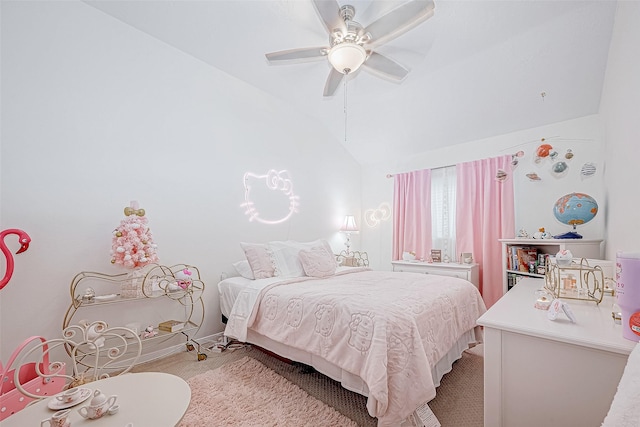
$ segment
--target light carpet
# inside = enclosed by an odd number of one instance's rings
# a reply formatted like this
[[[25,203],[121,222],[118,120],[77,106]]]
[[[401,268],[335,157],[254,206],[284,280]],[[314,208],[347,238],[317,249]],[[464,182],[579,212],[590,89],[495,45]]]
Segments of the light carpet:
[[[191,403],[179,427],[224,426],[240,425],[245,426],[312,426],[316,427],[333,426],[357,427],[356,423],[286,379],[253,358],[245,357],[221,367],[192,377],[188,381],[192,391]]]
[[[161,359],[139,365],[133,368],[132,372],[154,371],[171,373],[187,380],[195,376],[247,357],[257,360],[291,382],[297,385],[311,395],[332,407],[355,422],[362,427],[376,427],[378,421],[369,415],[366,408],[366,397],[344,389],[339,383],[317,372],[310,370],[303,365],[286,363],[252,347],[248,346],[234,351],[228,350],[222,353],[208,353],[208,359],[199,362],[194,353],[183,351]],[[483,345],[479,345],[464,352],[461,359],[454,363],[452,371],[444,375],[435,398],[428,404],[443,427],[483,427]]]

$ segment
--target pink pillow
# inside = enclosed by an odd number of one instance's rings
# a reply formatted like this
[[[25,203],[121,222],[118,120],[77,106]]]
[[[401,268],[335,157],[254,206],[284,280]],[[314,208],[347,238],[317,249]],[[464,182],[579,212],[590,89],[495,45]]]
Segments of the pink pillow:
[[[309,250],[300,250],[299,255],[300,260],[306,275],[313,277],[327,277],[335,274],[337,264],[332,254],[327,251],[324,247],[318,246],[312,248]]]
[[[244,243],[241,242],[240,244],[245,253],[246,258],[252,270],[255,279],[259,279],[272,277],[275,275],[275,271],[270,253],[266,244]]]

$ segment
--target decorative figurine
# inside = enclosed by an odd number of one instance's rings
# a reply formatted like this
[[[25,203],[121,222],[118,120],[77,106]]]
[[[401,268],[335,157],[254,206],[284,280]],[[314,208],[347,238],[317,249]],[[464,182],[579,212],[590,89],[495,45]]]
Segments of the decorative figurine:
[[[570,265],[573,259],[573,256],[570,250],[562,250],[557,253],[555,259],[556,259],[556,263],[560,266],[566,266]]]
[[[95,291],[92,287],[87,287],[82,297],[82,301],[88,303],[94,302],[95,296],[96,296]]]
[[[155,331],[153,326],[149,326],[147,327],[146,327],[143,333],[143,338],[150,338],[155,336],[159,333]]]
[[[187,268],[184,269],[180,271],[179,271],[175,274],[176,280],[176,285],[183,290],[186,290],[192,284],[192,280],[191,278],[192,272]]]
[[[0,290],[5,287],[11,278],[14,270],[14,261],[13,256],[4,241],[5,237],[10,234],[14,234],[18,236],[21,247],[15,254],[19,254],[27,250],[31,241],[30,236],[22,230],[18,229],[7,229],[0,232],[0,248],[6,259],[6,270],[4,276],[0,281]]]
[[[535,239],[549,239],[551,238],[551,234],[548,232],[546,232],[544,227],[540,227],[536,233],[534,233],[532,237]]]
[[[522,228],[518,231],[517,238],[521,238],[524,239],[529,238],[529,236],[527,232],[524,228]]]
[[[406,261],[412,261],[416,259],[416,255],[415,252],[411,251],[404,251],[402,255],[402,259]]]

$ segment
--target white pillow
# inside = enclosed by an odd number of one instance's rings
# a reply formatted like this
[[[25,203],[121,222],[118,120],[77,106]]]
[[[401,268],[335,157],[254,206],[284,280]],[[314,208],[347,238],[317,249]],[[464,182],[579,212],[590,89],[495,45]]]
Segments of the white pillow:
[[[273,277],[275,274],[275,270],[269,249],[266,244],[247,243],[241,242],[240,244],[245,253],[246,258],[250,266],[255,279],[259,279]]]
[[[305,272],[299,257],[299,252],[304,249],[308,250],[314,247],[319,246],[324,247],[330,255],[332,251],[327,241],[322,239],[311,242],[281,241],[273,241],[268,243],[268,248],[270,249],[276,276],[287,277],[300,277],[305,276]]]
[[[245,278],[253,280],[255,278],[248,260],[243,260],[232,264],[238,274]]]
[[[332,253],[328,252],[324,246],[317,246],[308,250],[304,249],[299,251],[299,257],[304,270],[307,276],[316,277],[326,277],[334,275],[337,267],[336,261]]]

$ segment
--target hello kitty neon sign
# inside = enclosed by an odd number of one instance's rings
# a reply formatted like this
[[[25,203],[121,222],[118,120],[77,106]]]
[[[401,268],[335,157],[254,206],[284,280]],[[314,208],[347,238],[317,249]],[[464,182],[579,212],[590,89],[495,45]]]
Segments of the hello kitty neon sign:
[[[245,192],[245,201],[241,206],[246,208],[245,213],[249,218],[249,221],[255,221],[266,224],[278,224],[287,221],[292,215],[298,211],[299,202],[298,204],[299,197],[294,194],[292,182],[288,171],[284,170],[278,171],[271,169],[265,175],[260,175],[249,172],[244,174],[243,181]],[[260,213],[251,199],[251,186],[249,183],[250,177],[259,180],[264,180],[266,186],[269,190],[282,192],[288,198],[289,202],[288,211],[282,218],[276,219],[268,219],[261,217]]]
[[[382,221],[386,221],[390,219],[392,214],[391,208],[389,204],[385,202],[382,202],[377,209],[369,209],[365,211],[364,218],[366,224],[371,228],[378,226]]]

